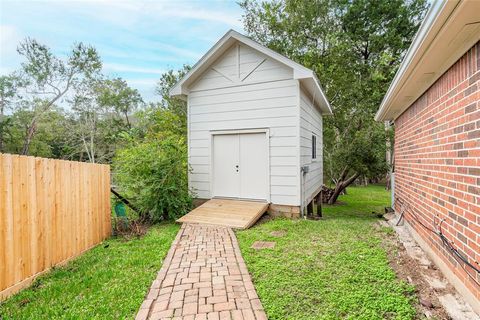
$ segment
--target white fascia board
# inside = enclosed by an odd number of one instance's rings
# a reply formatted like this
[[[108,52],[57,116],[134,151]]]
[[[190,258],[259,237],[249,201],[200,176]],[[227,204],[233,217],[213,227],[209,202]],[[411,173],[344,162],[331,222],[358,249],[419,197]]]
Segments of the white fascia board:
[[[326,109],[323,114],[326,115],[333,115],[333,112],[330,104],[324,93],[319,81],[315,74],[312,71],[313,76],[313,80],[322,98],[322,101],[326,107]]]

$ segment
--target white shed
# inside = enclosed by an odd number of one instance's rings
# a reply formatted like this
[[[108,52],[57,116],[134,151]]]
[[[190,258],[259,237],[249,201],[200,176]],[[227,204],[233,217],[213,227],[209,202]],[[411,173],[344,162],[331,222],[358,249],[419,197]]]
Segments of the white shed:
[[[303,208],[318,194],[323,183],[323,173],[322,116],[333,113],[313,71],[265,47],[231,29],[225,34],[171,90],[170,95],[185,99],[188,104],[188,155],[191,171],[188,184],[198,199],[225,198],[256,200],[270,202],[270,213],[298,216]]]

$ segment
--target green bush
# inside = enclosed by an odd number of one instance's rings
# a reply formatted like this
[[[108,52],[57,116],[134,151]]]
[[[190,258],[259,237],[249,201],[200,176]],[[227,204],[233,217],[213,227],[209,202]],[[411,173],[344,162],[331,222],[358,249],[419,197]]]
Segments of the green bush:
[[[188,189],[188,176],[187,145],[183,135],[162,132],[164,133],[148,136],[143,139],[132,139],[127,146],[118,152],[114,160],[114,179],[123,194],[142,211],[141,218],[151,222],[158,222],[162,220],[178,218],[188,212],[192,204],[192,198]]]

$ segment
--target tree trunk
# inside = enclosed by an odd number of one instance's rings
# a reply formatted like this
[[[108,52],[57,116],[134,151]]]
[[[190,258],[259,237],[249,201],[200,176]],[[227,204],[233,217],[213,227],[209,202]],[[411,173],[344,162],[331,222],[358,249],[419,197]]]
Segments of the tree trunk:
[[[345,177],[347,172],[344,170],[345,175],[342,172],[342,179],[337,182],[339,183],[336,184],[334,192],[330,198],[328,202],[328,204],[334,204],[337,200],[339,196],[342,192],[343,191],[357,179],[359,175],[358,173],[354,173],[351,177],[345,180]]]
[[[71,84],[71,81],[75,73],[71,73],[69,77],[65,89],[62,91],[58,91],[57,95],[49,101],[41,108],[39,113],[37,113],[38,109],[34,109],[34,116],[30,124],[30,125],[27,129],[27,134],[25,138],[24,143],[22,150],[22,155],[28,155],[29,147],[30,144],[36,131],[37,120],[41,115],[49,110],[56,102],[58,100],[68,91]]]
[[[116,191],[111,187],[110,190],[113,194],[125,204],[129,207],[134,211],[136,212],[141,216],[142,216],[142,212],[137,208],[128,200],[122,196]]]
[[[126,111],[125,110],[124,115],[126,120],[127,126],[130,130],[131,128],[131,124],[128,116],[128,112]]]
[[[36,117],[34,117],[31,122],[29,126],[26,131],[26,137],[25,137],[23,146],[21,154],[24,155],[28,155],[29,150],[29,146],[32,140],[36,130]]]

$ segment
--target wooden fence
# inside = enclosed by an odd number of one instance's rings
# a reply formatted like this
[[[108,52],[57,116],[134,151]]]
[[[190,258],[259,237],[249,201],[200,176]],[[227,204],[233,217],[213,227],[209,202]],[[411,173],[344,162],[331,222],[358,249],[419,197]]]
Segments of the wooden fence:
[[[0,154],[0,301],[31,283],[33,279],[53,266],[64,263],[100,242],[111,234],[110,183],[110,170],[108,165],[95,164],[4,154]]]

